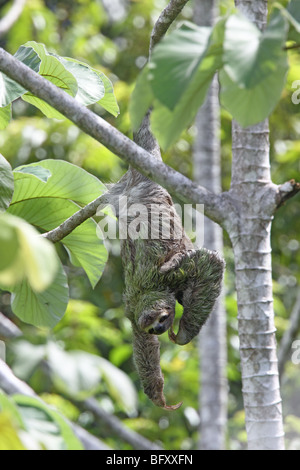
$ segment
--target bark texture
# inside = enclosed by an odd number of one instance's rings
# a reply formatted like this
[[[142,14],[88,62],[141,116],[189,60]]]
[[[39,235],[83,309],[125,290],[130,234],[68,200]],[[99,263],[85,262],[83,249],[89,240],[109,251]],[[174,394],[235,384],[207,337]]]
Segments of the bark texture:
[[[269,134],[267,121],[247,129],[241,129],[239,125],[233,122],[233,164],[232,181],[230,193],[239,212],[239,217],[236,223],[231,225],[229,232],[234,250],[238,307],[238,321],[243,389],[243,395],[246,417],[246,425],[249,449],[259,449],[278,450],[284,448],[281,401],[277,360],[272,290],[272,277],[270,233],[274,209],[275,189],[270,177],[269,154]]]

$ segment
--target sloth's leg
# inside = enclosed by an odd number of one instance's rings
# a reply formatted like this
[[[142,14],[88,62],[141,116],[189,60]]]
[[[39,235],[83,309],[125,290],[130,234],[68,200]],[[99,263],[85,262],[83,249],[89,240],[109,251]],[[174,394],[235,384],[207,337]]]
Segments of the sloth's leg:
[[[204,249],[200,249],[189,255],[182,258],[180,263],[173,271],[169,271],[166,275],[171,289],[176,292],[176,297],[180,300],[183,307],[184,308],[177,335],[171,330],[169,335],[171,340],[178,344],[183,345],[189,343],[199,332],[212,310],[216,300],[220,294],[224,268],[224,261],[219,257],[217,253]]]

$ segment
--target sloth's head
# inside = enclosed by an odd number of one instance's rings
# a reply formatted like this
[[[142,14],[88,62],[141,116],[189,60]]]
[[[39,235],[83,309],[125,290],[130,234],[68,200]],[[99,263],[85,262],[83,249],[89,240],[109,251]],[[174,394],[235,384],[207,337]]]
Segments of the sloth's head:
[[[154,291],[142,295],[141,303],[143,306],[137,320],[139,327],[144,331],[150,334],[160,335],[168,330],[173,324],[175,313],[175,306],[176,300],[174,294],[169,292],[152,292]]]

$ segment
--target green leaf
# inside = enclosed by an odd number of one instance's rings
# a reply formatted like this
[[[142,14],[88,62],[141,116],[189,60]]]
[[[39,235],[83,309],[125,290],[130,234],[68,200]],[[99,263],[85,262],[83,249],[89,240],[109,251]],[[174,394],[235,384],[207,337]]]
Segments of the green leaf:
[[[58,59],[52,55],[48,54],[47,50],[43,44],[39,44],[33,41],[25,43],[24,47],[32,48],[38,55],[41,61],[40,65],[39,74],[72,96],[76,96],[78,87],[77,82],[72,73],[70,73]],[[22,99],[32,104],[38,108],[49,118],[64,119],[62,115],[44,101],[28,92],[22,96]]]
[[[226,65],[220,73],[221,95],[220,93],[221,102],[238,122],[244,127],[253,125],[267,118],[278,102],[285,83],[288,68],[287,55],[282,48],[286,33],[286,22],[277,10],[271,17],[268,25],[263,33],[249,25],[248,20],[236,15],[230,18],[226,26],[226,32],[224,44]],[[247,53],[240,47],[239,43],[247,48]],[[245,41],[241,38],[246,30]],[[250,61],[246,60],[249,55]],[[237,50],[237,56],[234,55]]]
[[[65,391],[69,394],[78,398],[84,398],[93,394],[98,390],[101,379],[98,357],[89,353],[80,351],[65,351],[56,344],[52,342],[47,345],[47,356],[52,378],[59,389]]]
[[[211,34],[211,28],[207,27],[199,27],[191,23],[186,22],[182,26],[166,37],[155,47],[149,65],[150,74],[148,75],[154,96],[159,100],[161,104],[173,110],[191,81],[207,51],[209,45]]]
[[[12,170],[10,165],[6,159],[0,154],[0,212],[7,209],[11,201],[13,195],[14,187],[14,179]]]
[[[8,77],[4,74],[0,72],[0,107],[4,107],[8,106],[11,102],[23,95],[26,91],[23,87]],[[26,48],[22,45],[18,50],[14,56],[19,60],[36,72],[38,72],[40,64],[40,59],[32,48]]]
[[[115,96],[113,87],[112,83],[108,77],[102,72],[96,69],[92,69],[94,72],[98,74],[104,85],[105,90],[105,94],[103,98],[101,98],[98,102],[98,104],[115,117],[117,117],[120,113],[119,107]]]
[[[15,192],[9,212],[22,217],[33,225],[43,230],[48,231],[55,228],[81,208],[76,204],[86,205],[104,192],[107,188],[96,178],[80,168],[65,161],[53,160],[46,160],[39,163],[25,166],[28,172],[29,168],[34,171],[40,167],[50,172],[52,176],[48,178],[46,184],[31,174],[18,171],[14,171],[15,179]],[[62,241],[68,252],[72,263],[76,266],[81,266],[85,271],[93,287],[97,284],[104,270],[108,255],[102,240],[97,237],[96,224],[93,219],[89,219],[78,227]]]
[[[15,288],[17,283],[27,280],[30,286],[38,292],[42,291],[50,285],[56,274],[59,263],[55,249],[52,244],[40,236],[38,232],[21,218],[5,213],[0,215],[0,282],[10,290]]]
[[[253,88],[271,74],[277,73],[277,63],[282,60],[283,53],[282,48],[285,41],[287,30],[287,26],[286,21],[279,12],[275,12],[271,17],[266,29],[261,33],[259,29],[249,20],[239,13],[230,16],[226,24],[224,44],[224,69],[229,78],[241,88]]]
[[[11,104],[1,108],[0,106],[0,130],[2,130],[6,128],[9,123],[11,119],[11,113],[12,115],[11,108]]]
[[[211,82],[215,74],[216,70],[222,67],[222,42],[225,20],[223,20],[216,24],[211,34],[206,52],[199,64],[197,69],[194,73],[192,78],[173,111],[164,106],[156,100],[154,103],[154,109],[151,115],[151,128],[154,134],[157,138],[161,146],[165,150],[176,142],[182,132],[194,119],[199,108],[204,101]],[[205,28],[205,38],[207,33]]]
[[[278,3],[274,4],[276,8],[280,9],[281,14],[288,20],[290,26],[288,36],[288,40],[299,42],[300,38],[300,17],[299,0],[293,0],[288,3],[287,9],[286,9],[281,5]]]
[[[72,72],[77,80],[78,84],[78,92],[75,98],[86,105],[92,104],[96,102],[109,112],[115,117],[119,115],[119,107],[115,97],[112,83],[104,73],[96,69],[91,67],[87,64],[72,58],[62,57],[55,55],[71,73]]]
[[[284,58],[282,62],[277,64],[277,70],[276,74],[272,74],[253,88],[239,88],[223,70],[220,74],[221,92],[221,103],[243,127],[247,127],[262,121],[269,116],[275,107],[278,101],[286,79],[286,61]]]
[[[17,405],[24,422],[26,430],[40,445],[48,450],[83,450],[82,444],[75,435],[71,427],[62,415],[52,407],[42,402],[39,398],[16,394],[13,398]]]
[[[81,205],[85,205],[93,200],[106,191],[106,186],[94,176],[77,166],[63,160],[54,160],[51,159],[16,168],[14,171],[15,181],[15,190],[12,204],[29,199],[43,197],[47,197],[71,200]],[[35,172],[35,177],[40,170],[41,167],[52,174],[47,180],[47,184],[37,178],[32,178],[30,172]]]
[[[105,94],[105,90],[104,85],[101,79],[97,73],[91,68],[87,65],[83,63],[67,57],[62,57],[55,55],[55,56],[63,65],[73,75],[77,81],[78,87],[77,93],[75,97],[77,101],[87,106],[94,103],[103,98]]]
[[[18,172],[22,173],[29,174],[33,175],[45,183],[46,183],[51,175],[51,172],[47,169],[40,166],[30,167],[32,166],[22,166],[24,167],[19,167],[13,171],[16,173]]]
[[[67,307],[69,297],[68,296],[68,285],[66,275],[61,265],[53,282],[47,289],[41,292],[35,292],[30,286],[27,281],[24,281],[20,284],[14,287],[12,295],[12,302],[11,306],[14,313],[23,321],[39,327],[45,326],[50,327],[54,327],[63,316]]]
[[[82,397],[93,394],[99,388],[99,384],[103,376],[110,394],[126,412],[131,413],[136,410],[137,404],[137,395],[136,390],[131,380],[125,373],[105,359],[96,355],[81,351],[65,351],[54,343],[49,343],[47,348],[48,354],[48,360],[51,370],[52,376],[57,386],[66,391],[73,396]]]
[[[97,236],[96,230],[97,226],[93,219],[89,219],[79,226],[69,235],[61,241],[69,254],[71,262],[76,266],[84,269],[93,287],[96,285],[102,275],[107,261],[108,255],[107,251],[103,243]],[[48,231],[55,228],[76,212],[80,208],[72,201],[51,197],[45,197],[41,196],[30,200],[21,201],[10,206],[9,212],[21,216],[33,225],[40,228],[44,231]]]

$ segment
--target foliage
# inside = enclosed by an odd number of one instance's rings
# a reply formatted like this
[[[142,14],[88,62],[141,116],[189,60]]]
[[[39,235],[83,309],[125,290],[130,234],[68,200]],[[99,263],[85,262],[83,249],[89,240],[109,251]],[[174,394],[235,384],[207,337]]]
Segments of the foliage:
[[[184,398],[184,405],[177,413],[169,414],[153,407],[143,395],[131,359],[132,352],[130,326],[124,315],[122,301],[123,283],[118,241],[109,243],[109,258],[100,282],[106,256],[104,247],[96,236],[94,228],[85,227],[68,247],[65,239],[56,249],[62,266],[60,286],[64,286],[59,316],[66,312],[53,330],[46,326],[37,328],[25,323],[11,312],[11,295],[3,291],[0,300],[0,310],[22,328],[23,338],[7,342],[7,360],[17,375],[25,379],[44,400],[66,417],[76,421],[115,448],[131,447],[98,424],[84,409],[81,399],[94,393],[99,403],[105,410],[118,416],[126,425],[168,449],[196,448],[198,439],[198,404],[199,360],[195,343],[179,349],[170,344],[163,335],[161,339],[162,365],[167,385],[166,393],[171,403],[179,396]],[[95,177],[105,182],[116,181],[126,169],[124,164],[111,152],[81,132],[69,121],[43,119],[39,109],[19,98],[1,109],[0,124],[6,131],[0,131],[0,149],[5,158],[0,159],[0,204],[1,218],[21,217],[27,229],[30,223],[40,232],[55,227],[66,217],[101,193],[104,187]],[[40,68],[42,59],[32,46],[39,50],[44,62],[56,58],[68,73],[74,76],[79,88],[79,77],[65,67],[66,57],[76,57],[75,68],[79,62],[87,73],[96,72],[105,87],[105,76],[113,84],[114,94],[107,92],[98,104],[94,103],[91,107],[127,135],[132,136],[128,110],[129,98],[140,70],[146,61],[152,18],[157,17],[162,7],[161,3],[148,0],[141,2],[70,2],[62,0],[29,0],[18,21],[1,43],[12,54],[24,43],[23,53],[30,52]],[[274,220],[272,235],[275,309],[279,343],[287,326],[300,281],[299,266],[300,201],[296,199],[278,211]],[[270,115],[272,180],[277,184],[300,176],[299,157],[299,105],[292,103],[293,83],[300,78],[299,50],[288,52],[290,67],[281,98]],[[0,448],[69,448],[68,438],[61,433],[61,424],[35,402],[22,403],[6,397],[0,408]],[[243,448],[245,441],[237,333],[236,302],[233,273],[234,265],[228,239],[225,235],[227,269],[225,282],[228,334],[229,418],[227,447],[233,449]],[[290,448],[299,448],[299,414],[297,398],[299,367],[289,362],[282,388],[287,420],[288,443]],[[178,130],[177,141],[164,155],[164,161],[192,178],[192,150],[195,127],[183,128],[193,120],[189,120]],[[187,59],[179,49],[172,57],[181,80],[179,89],[169,68],[165,71],[173,82],[169,93],[159,90],[159,97],[176,108],[176,91],[183,100],[189,86],[197,84],[185,74],[187,61],[182,68],[179,61]],[[230,132],[231,115],[223,108],[221,126],[223,189],[228,189],[230,182],[231,138]],[[219,57],[208,44],[202,41],[204,55],[191,53],[189,57],[193,65],[193,78],[201,67],[211,76],[211,67],[218,65]],[[252,65],[259,72],[266,44],[261,35],[250,30]],[[172,34],[193,39],[197,49],[199,40],[196,26],[187,23],[166,36],[165,43],[169,48]],[[138,389],[138,399],[127,408],[119,389],[112,385],[117,368],[122,370],[123,386],[132,398]],[[290,11],[295,21],[289,28],[288,39],[297,41],[297,7],[280,11]],[[245,76],[235,76],[237,60],[233,58],[232,69],[228,70],[241,88]],[[106,96],[114,103],[115,113],[110,114],[103,105]],[[146,98],[148,83],[139,76],[137,85]],[[32,421],[36,416],[38,424],[38,439],[28,440],[33,433]],[[50,312],[49,317],[43,312],[44,324],[53,325],[58,319]],[[44,195],[50,205],[52,196],[56,199],[55,211],[45,210]],[[184,21],[192,20],[192,9],[188,5],[183,12]],[[33,304],[27,304],[26,321],[36,323],[36,319],[30,318]],[[223,15],[234,2],[225,0],[220,3]],[[218,32],[223,35],[229,19],[218,24]],[[68,376],[64,377],[65,368],[60,358],[71,366]],[[227,40],[228,55],[234,46],[234,39]],[[30,252],[25,251],[24,268],[29,265]],[[87,257],[78,255],[81,265],[75,255],[89,249]],[[122,113],[115,119],[117,111],[115,95]],[[85,370],[80,361],[75,360],[77,354],[84,358]],[[69,396],[70,383],[74,385],[75,395]],[[29,189],[34,196],[31,203],[27,198]],[[107,368],[106,375],[100,368],[101,361]],[[1,241],[1,263],[5,252]],[[280,33],[280,26],[273,25],[275,32]],[[171,112],[156,99],[167,114]],[[91,258],[97,255],[96,269]],[[67,279],[70,300],[67,305]],[[207,40],[216,41],[211,32]],[[12,250],[13,237],[7,243]],[[157,60],[161,61],[160,53],[157,49]],[[52,369],[44,367],[51,361]],[[242,21],[234,15],[231,20]],[[98,86],[100,81],[92,74]],[[14,119],[10,121],[12,107]]]
[[[134,130],[138,128],[149,106],[153,106],[151,127],[161,146],[165,149],[174,144],[182,132],[194,119],[198,109],[203,103],[210,84],[216,72],[219,71],[221,103],[244,128],[262,121],[269,115],[279,101],[288,69],[287,52],[282,49],[290,31],[297,32],[298,23],[292,15],[293,9],[289,13],[283,8],[275,9],[270,18],[266,29],[262,32],[240,13],[235,13],[219,20],[213,28],[195,26],[194,24],[186,23],[163,39],[155,48],[150,61],[139,78],[131,102],[131,113]]]

